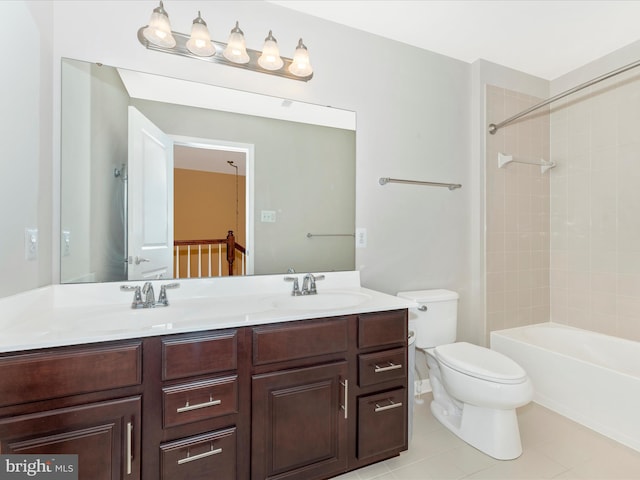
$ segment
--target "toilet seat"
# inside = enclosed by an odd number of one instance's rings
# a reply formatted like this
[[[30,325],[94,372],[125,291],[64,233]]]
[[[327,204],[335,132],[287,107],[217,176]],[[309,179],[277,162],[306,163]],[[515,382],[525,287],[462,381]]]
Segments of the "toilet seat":
[[[465,342],[458,342],[450,344],[439,346],[434,349],[436,358],[445,365],[452,369],[476,378],[502,384],[518,384],[527,381],[527,375],[523,368],[511,359],[500,353],[489,349]]]

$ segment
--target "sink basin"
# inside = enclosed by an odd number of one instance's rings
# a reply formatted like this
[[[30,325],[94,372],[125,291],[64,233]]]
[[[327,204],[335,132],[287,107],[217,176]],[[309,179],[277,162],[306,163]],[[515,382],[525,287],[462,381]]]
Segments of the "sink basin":
[[[353,307],[360,305],[370,300],[370,296],[364,293],[346,292],[322,292],[315,295],[289,296],[278,299],[274,301],[274,308],[289,310],[332,310]]]
[[[67,321],[72,320],[74,327],[81,330],[105,332],[109,332],[129,330],[169,329],[178,328],[182,325],[198,323],[214,323],[218,320],[231,318],[264,311],[272,308],[271,304],[265,301],[245,302],[234,299],[225,300],[206,298],[194,298],[196,299],[177,300],[166,307],[160,307],[144,309],[132,309],[124,305],[86,309],[78,309],[75,315],[70,316],[68,311],[65,315]]]

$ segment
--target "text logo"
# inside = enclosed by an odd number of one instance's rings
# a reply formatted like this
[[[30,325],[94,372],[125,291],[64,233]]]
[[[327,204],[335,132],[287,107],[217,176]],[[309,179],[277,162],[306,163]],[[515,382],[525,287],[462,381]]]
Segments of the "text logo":
[[[35,479],[58,480],[78,480],[78,455],[0,455],[0,480],[26,480]]]

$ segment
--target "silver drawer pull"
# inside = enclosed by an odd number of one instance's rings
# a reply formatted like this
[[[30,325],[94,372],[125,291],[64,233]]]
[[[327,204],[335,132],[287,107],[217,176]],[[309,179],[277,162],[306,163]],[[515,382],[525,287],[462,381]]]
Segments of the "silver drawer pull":
[[[126,447],[126,472],[129,476],[132,472],[133,445],[133,426],[132,422],[127,422]]]
[[[343,383],[341,380],[340,383],[344,388],[344,400],[343,405],[340,406],[343,411],[344,409],[344,419],[348,419],[348,395],[349,397],[348,390],[348,381],[346,378]]]
[[[390,404],[384,406],[380,406],[377,402],[376,404],[375,413],[391,409],[402,407],[402,402],[394,403],[390,398],[389,400]]]
[[[380,366],[376,364],[375,366],[374,373],[380,373],[384,372],[403,368],[402,364],[395,364],[389,360],[388,365],[388,366],[384,367],[380,367]]]
[[[189,455],[185,458],[180,459],[176,462],[180,465],[190,462],[194,461],[214,455],[222,453],[222,448],[217,448],[219,449],[213,449],[209,451],[197,455],[191,456],[190,457],[188,452],[187,455]]]
[[[212,396],[210,396],[210,401],[202,403],[193,405],[189,405],[189,402],[187,401],[185,406],[177,408],[177,413],[182,413],[191,411],[212,406],[219,405],[222,403],[221,400],[213,400]]]

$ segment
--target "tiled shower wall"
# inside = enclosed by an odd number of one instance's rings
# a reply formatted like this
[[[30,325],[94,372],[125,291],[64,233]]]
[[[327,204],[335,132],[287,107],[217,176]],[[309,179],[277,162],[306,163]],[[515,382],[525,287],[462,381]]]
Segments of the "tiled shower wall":
[[[549,214],[550,210],[550,172],[542,174],[539,166],[514,163],[498,168],[498,152],[522,159],[549,159],[549,118],[548,109],[543,109],[526,118],[501,129],[494,135],[487,134],[486,159],[486,307],[487,335],[494,330],[548,321],[550,309],[549,276],[550,256]],[[542,100],[537,98],[493,86],[487,86],[486,99],[487,123],[496,123]]]
[[[551,174],[551,231],[550,248],[551,317],[553,321],[640,341],[640,73],[635,69],[594,86],[553,105],[551,116],[551,156],[558,164]]]

